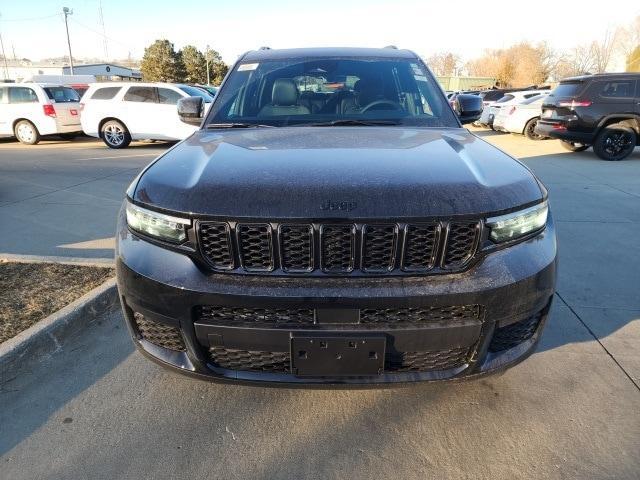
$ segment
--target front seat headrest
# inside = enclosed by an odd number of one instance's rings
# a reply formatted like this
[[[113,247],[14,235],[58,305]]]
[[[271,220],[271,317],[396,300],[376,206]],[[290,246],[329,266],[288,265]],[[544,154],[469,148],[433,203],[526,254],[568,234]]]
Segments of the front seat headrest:
[[[277,106],[290,106],[297,105],[298,95],[298,90],[294,81],[290,79],[275,79],[272,92],[272,105]]]

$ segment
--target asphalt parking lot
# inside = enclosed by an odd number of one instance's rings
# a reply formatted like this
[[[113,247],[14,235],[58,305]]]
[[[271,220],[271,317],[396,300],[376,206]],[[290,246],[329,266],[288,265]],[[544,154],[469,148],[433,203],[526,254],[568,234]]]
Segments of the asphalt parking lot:
[[[112,150],[96,139],[83,138],[72,141],[46,140],[35,146],[24,146],[11,139],[0,139],[0,225],[6,226],[0,236],[0,253],[98,258],[113,258],[113,237],[115,229],[115,219],[127,186],[145,165],[167,148],[167,143],[136,142],[128,150]]]
[[[366,390],[300,390],[221,385],[184,378],[152,364],[134,350],[117,309],[105,315],[82,335],[71,339],[49,358],[26,360],[20,372],[0,382],[0,477],[17,479],[102,478],[341,479],[346,478],[531,479],[638,479],[640,470],[640,200],[640,148],[626,162],[602,162],[591,152],[567,153],[554,141],[533,142],[520,137],[478,130],[478,135],[524,161],[547,185],[559,236],[560,266],[557,297],[542,341],[533,357],[502,375],[464,383],[415,385],[401,388]],[[113,235],[114,219],[124,189],[140,168],[166,147],[144,143],[125,151],[112,152],[94,141],[56,147],[45,142],[34,149],[8,142],[0,144],[0,222],[4,227],[0,242],[0,252],[103,257],[114,254],[106,242],[98,248],[68,248],[69,243],[90,246]]]

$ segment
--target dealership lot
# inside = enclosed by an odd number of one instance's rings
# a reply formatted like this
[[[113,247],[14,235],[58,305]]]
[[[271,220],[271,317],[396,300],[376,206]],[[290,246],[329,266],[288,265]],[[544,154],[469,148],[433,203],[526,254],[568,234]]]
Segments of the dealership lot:
[[[117,309],[47,359],[27,361],[18,377],[2,379],[0,386],[0,467],[7,478],[153,478],[157,477],[282,478],[637,478],[640,462],[640,256],[640,148],[623,163],[602,162],[591,152],[567,153],[554,141],[531,142],[523,138],[481,130],[478,135],[523,160],[548,186],[560,244],[560,268],[557,298],[541,345],[530,359],[501,376],[471,382],[373,390],[295,390],[212,384],[181,377],[155,366],[134,351]],[[0,223],[13,226],[0,237],[0,253],[111,257],[115,216],[126,185],[147,162],[167,147],[163,144],[139,144],[127,151],[107,150],[100,142],[85,141],[24,147],[10,141],[0,142]],[[33,462],[35,451],[47,452],[45,461]]]

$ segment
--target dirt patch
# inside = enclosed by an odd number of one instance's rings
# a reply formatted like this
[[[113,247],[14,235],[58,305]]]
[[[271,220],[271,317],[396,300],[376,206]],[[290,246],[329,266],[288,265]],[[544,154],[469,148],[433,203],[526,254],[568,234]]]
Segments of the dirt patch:
[[[0,262],[0,343],[16,335],[47,316],[67,305],[116,274],[112,268],[45,263],[24,263]]]

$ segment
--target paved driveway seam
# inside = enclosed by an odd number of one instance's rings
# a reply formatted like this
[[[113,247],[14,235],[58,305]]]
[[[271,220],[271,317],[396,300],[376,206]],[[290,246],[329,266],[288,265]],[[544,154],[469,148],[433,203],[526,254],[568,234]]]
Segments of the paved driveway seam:
[[[632,383],[640,393],[640,386],[626,370],[617,360],[614,355],[610,352],[595,334],[588,325],[584,322],[580,316],[568,302],[564,300],[560,293],[556,291],[556,295],[561,301],[573,314],[580,322],[589,333],[594,339]]]

